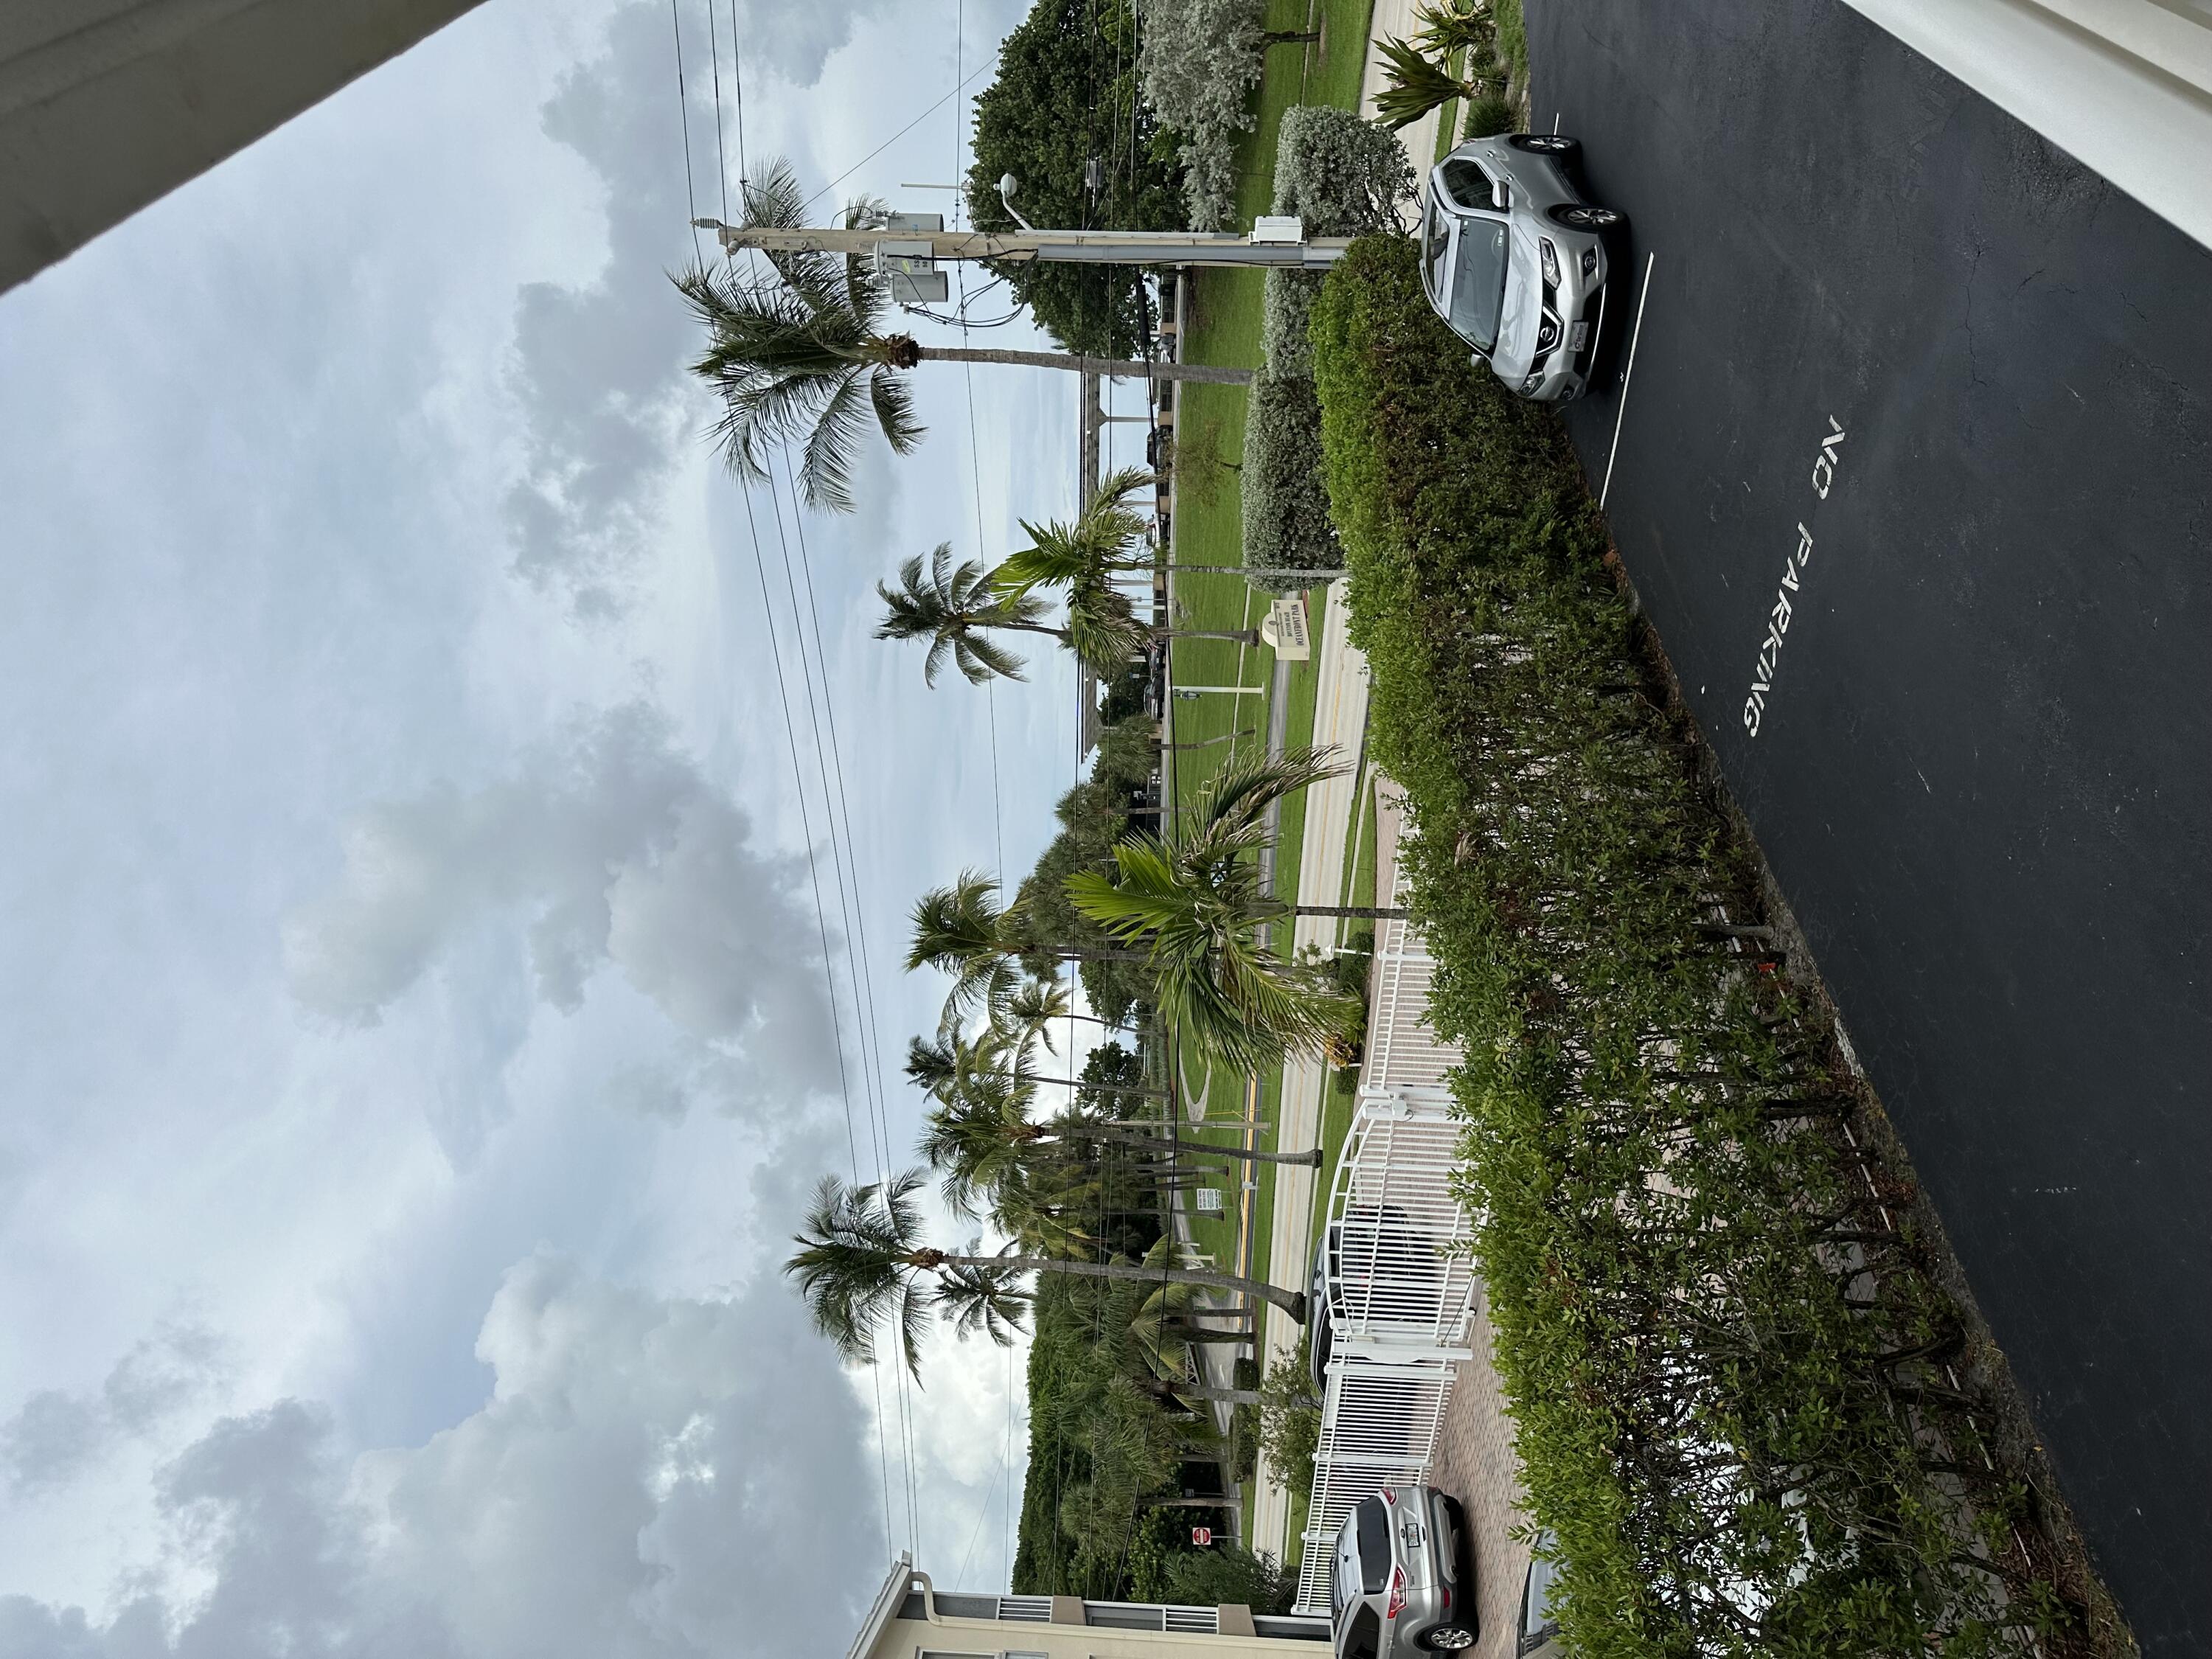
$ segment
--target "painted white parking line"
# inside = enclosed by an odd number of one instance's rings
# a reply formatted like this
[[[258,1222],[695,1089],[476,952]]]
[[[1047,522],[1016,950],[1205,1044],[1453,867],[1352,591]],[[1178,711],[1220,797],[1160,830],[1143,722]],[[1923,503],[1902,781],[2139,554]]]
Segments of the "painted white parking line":
[[[1640,295],[1629,356],[1624,371],[1613,439],[1600,500],[1601,510],[1604,508],[1607,498],[1624,420],[1626,398],[1632,373],[1656,255],[1656,251],[1647,256],[1646,273]]]

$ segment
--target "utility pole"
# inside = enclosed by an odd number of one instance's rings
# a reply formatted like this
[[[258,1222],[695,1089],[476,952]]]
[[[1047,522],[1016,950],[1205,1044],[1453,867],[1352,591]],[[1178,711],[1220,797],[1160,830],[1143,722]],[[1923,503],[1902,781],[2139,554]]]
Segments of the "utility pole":
[[[696,228],[715,231],[726,252],[823,253],[863,258],[884,269],[914,261],[992,259],[1010,263],[1043,261],[1123,264],[1157,264],[1326,270],[1351,245],[1348,238],[1306,238],[1296,217],[1261,217],[1249,237],[1222,233],[1050,229],[1040,231],[910,231],[870,228],[733,227],[708,217],[694,221]]]

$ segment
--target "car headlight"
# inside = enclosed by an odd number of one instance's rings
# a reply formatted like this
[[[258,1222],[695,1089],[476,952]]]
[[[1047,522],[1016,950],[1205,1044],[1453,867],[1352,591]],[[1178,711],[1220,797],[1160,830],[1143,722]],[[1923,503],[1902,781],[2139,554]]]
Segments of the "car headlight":
[[[1521,394],[1526,396],[1533,395],[1541,384],[1543,378],[1542,373],[1539,371],[1531,374],[1526,377],[1520,388]]]
[[[1559,285],[1561,278],[1560,268],[1554,246],[1547,239],[1539,237],[1540,257],[1544,282],[1555,289]]]

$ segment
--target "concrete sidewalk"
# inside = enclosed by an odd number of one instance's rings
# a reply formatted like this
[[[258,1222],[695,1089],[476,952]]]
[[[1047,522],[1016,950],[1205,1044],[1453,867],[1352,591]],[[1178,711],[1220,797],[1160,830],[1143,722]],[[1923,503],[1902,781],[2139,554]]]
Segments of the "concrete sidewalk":
[[[1320,641],[1314,743],[1335,749],[1340,773],[1310,790],[1296,893],[1308,902],[1340,903],[1346,846],[1358,805],[1357,768],[1368,707],[1367,659],[1348,640],[1347,583],[1340,579],[1328,589]],[[1285,1165],[1276,1170],[1273,1231],[1265,1257],[1267,1279],[1278,1285],[1302,1288],[1308,1274],[1319,1172]],[[1285,1066],[1275,1146],[1282,1150],[1302,1150],[1318,1141],[1328,1067],[1317,1059],[1294,1060]],[[1283,1555],[1289,1514],[1287,1493],[1268,1485],[1264,1467],[1257,1474],[1252,1548]],[[1272,1306],[1266,1311],[1261,1353],[1263,1370],[1295,1351],[1303,1329]],[[1339,942],[1344,924],[1337,918],[1300,918],[1294,926],[1294,949],[1313,945],[1328,951]]]

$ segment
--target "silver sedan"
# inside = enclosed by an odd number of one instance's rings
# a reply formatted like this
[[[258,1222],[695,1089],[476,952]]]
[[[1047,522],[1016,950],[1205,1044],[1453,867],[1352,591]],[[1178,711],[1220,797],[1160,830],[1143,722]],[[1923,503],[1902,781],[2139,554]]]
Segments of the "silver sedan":
[[[1605,314],[1609,270],[1606,234],[1626,225],[1625,215],[1584,199],[1571,176],[1580,144],[1571,137],[1553,134],[1511,134],[1469,141],[1448,155],[1431,173],[1421,233],[1424,285],[1435,311],[1509,386],[1526,398],[1555,402],[1577,397],[1586,389]]]

